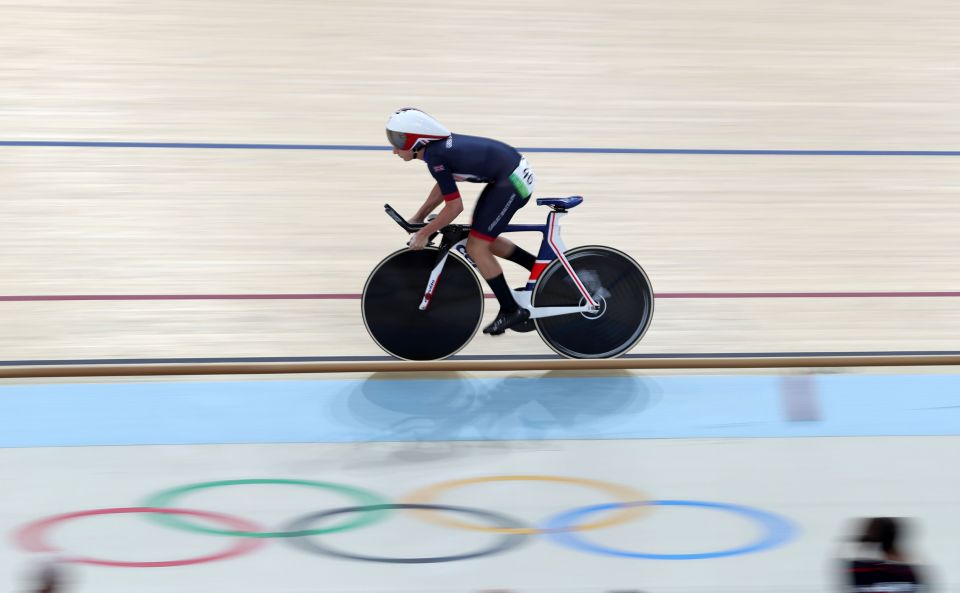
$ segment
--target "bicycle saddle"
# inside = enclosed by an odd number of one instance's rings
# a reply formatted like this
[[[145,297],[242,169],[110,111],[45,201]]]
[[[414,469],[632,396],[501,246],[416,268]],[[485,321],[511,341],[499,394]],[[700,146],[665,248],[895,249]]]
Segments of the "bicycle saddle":
[[[583,197],[579,196],[569,196],[571,197],[559,198],[537,198],[536,203],[539,205],[544,205],[549,206],[555,209],[565,210],[573,208],[583,202]]]

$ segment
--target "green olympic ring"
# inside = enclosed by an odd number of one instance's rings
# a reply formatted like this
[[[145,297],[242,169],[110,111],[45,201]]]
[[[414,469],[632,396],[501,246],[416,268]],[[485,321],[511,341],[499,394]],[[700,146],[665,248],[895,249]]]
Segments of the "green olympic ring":
[[[198,525],[173,514],[153,514],[149,516],[151,520],[169,527],[205,534],[260,538],[291,538],[340,532],[360,527],[383,520],[389,512],[389,501],[370,491],[340,484],[316,481],[289,479],[239,479],[196,483],[168,489],[155,494],[144,501],[143,506],[157,508],[171,508],[176,500],[188,493],[195,491],[228,486],[258,484],[275,484],[304,486],[337,492],[353,499],[361,506],[370,506],[381,505],[381,509],[371,512],[358,514],[357,518],[332,527],[294,531],[264,532],[254,532],[219,529]]]

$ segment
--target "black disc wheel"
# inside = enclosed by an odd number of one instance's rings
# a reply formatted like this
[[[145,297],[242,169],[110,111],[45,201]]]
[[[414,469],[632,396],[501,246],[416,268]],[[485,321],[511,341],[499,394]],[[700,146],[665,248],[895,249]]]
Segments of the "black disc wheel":
[[[477,276],[465,261],[451,253],[447,258],[428,307],[424,312],[419,309],[431,272],[437,263],[438,251],[435,247],[416,251],[405,249],[389,255],[371,273],[364,287],[362,298],[362,315],[368,333],[381,348],[391,355],[408,360],[437,360],[451,356],[461,349],[472,339],[480,325],[483,313],[483,292]]]
[[[654,303],[652,287],[643,269],[629,256],[612,248],[600,246],[586,246],[573,249],[564,254],[591,296],[600,306],[599,311],[576,313],[535,319],[537,329],[545,343],[560,355],[571,358],[614,358],[631,349],[644,335],[652,319]],[[532,300],[534,307],[558,307],[583,305],[586,300],[560,260],[556,259],[547,267],[535,286]]]

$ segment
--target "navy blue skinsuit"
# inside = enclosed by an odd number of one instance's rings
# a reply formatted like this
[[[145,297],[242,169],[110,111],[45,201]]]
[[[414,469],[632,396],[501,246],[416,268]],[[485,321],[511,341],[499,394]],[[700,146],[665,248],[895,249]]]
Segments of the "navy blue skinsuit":
[[[460,194],[456,182],[463,181],[488,184],[481,192],[474,210],[471,235],[490,242],[494,241],[518,209],[526,204],[531,194],[529,190],[513,176],[523,157],[516,149],[502,142],[487,138],[457,134],[452,134],[449,138],[429,143],[423,153],[423,158],[431,174],[437,182],[445,201],[460,199]]]

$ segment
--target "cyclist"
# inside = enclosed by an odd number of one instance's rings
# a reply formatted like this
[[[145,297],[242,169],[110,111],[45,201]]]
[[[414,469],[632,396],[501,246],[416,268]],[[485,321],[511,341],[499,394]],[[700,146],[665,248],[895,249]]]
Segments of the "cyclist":
[[[386,132],[395,154],[405,161],[423,160],[436,183],[411,222],[422,223],[428,215],[442,203],[443,207],[435,218],[413,236],[409,244],[410,249],[423,249],[430,235],[452,222],[464,209],[456,181],[463,181],[487,184],[478,197],[467,243],[467,251],[498,300],[500,308],[497,318],[482,331],[487,334],[499,335],[511,328],[518,330],[533,329],[526,322],[529,318],[529,311],[518,306],[504,277],[501,267],[494,256],[508,259],[532,271],[536,260],[535,256],[499,235],[519,208],[524,206],[534,191],[535,177],[525,158],[515,149],[504,143],[491,139],[452,133],[435,119],[418,109],[404,108],[395,112],[388,120]]]

